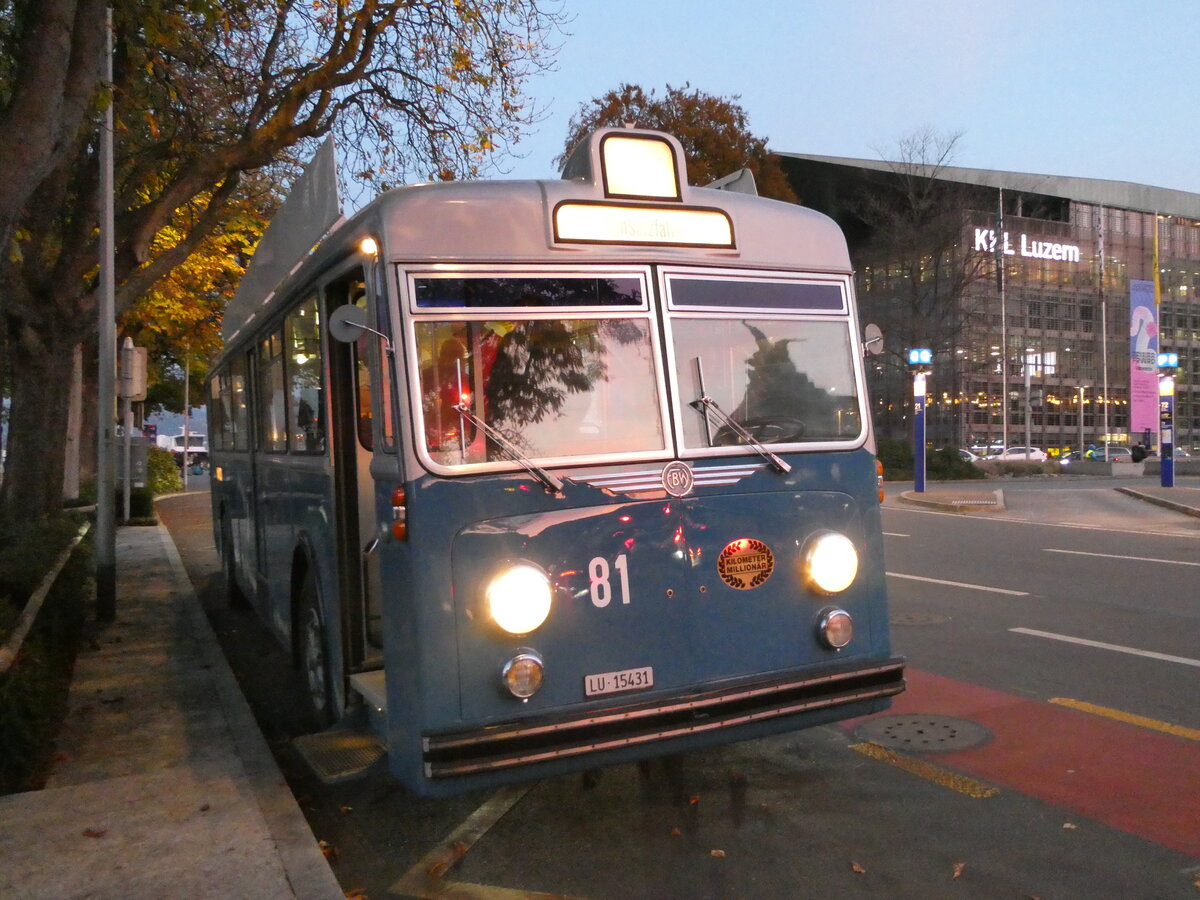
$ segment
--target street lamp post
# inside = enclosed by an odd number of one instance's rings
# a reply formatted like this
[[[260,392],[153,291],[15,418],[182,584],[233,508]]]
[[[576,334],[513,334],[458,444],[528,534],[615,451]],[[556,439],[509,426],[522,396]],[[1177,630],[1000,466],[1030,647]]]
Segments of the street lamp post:
[[[1084,407],[1086,390],[1086,386],[1079,385],[1078,398],[1079,403],[1078,410],[1079,447],[1080,459],[1083,459],[1084,431]]]
[[[914,491],[924,493],[926,469],[925,432],[926,369],[922,367],[932,363],[932,351],[926,348],[909,349],[908,356],[909,363],[914,366],[913,402],[914,416]]]

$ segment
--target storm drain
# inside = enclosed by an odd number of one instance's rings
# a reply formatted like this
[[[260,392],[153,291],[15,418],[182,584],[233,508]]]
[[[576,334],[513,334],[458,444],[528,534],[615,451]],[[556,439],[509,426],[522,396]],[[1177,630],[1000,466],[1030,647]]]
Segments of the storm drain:
[[[859,740],[871,742],[892,750],[911,753],[948,752],[970,749],[984,744],[991,740],[992,734],[987,728],[969,720],[941,715],[895,715],[874,718],[860,724],[854,731]]]

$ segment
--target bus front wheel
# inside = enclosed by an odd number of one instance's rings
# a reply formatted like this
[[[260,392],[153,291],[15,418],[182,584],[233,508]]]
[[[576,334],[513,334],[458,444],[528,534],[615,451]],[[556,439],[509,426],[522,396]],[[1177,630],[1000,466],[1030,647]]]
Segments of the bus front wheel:
[[[299,600],[298,611],[299,639],[298,643],[299,661],[309,707],[320,729],[328,728],[334,722],[333,704],[326,650],[325,631],[320,613],[315,575],[310,569],[305,576]]]
[[[228,603],[231,607],[240,608],[248,606],[248,601],[237,581],[236,575],[231,525],[227,516],[222,515],[221,522],[221,544],[220,551],[225,592]]]

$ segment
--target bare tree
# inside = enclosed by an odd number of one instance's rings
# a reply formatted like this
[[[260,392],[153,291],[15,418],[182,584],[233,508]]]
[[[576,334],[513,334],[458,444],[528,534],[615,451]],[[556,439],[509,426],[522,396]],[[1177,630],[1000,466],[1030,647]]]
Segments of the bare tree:
[[[990,195],[978,187],[954,181],[948,169],[962,134],[942,134],[926,127],[902,138],[898,143],[884,169],[869,176],[867,188],[856,199],[853,210],[866,228],[867,238],[853,253],[859,273],[858,293],[863,320],[879,323],[885,334],[885,352],[872,360],[872,392],[877,402],[876,424],[882,436],[902,438],[908,429],[904,410],[912,408],[911,380],[906,353],[912,347],[929,347],[935,354],[934,379],[930,388],[956,397],[961,390],[963,335],[985,293],[971,290],[972,286],[995,272],[991,255],[974,253],[969,238],[971,209],[982,210]]]

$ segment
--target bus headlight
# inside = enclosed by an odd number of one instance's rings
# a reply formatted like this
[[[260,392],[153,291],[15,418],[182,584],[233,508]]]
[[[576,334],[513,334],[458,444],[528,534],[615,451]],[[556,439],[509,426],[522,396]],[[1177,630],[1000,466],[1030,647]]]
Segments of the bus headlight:
[[[847,536],[836,532],[823,532],[810,539],[804,553],[803,563],[805,576],[809,584],[817,590],[826,594],[840,593],[848,588],[856,577],[858,565],[858,555],[853,543]]]
[[[818,621],[818,635],[823,642],[832,649],[842,649],[849,643],[853,635],[853,622],[851,616],[845,611],[835,607],[831,607],[822,611]]]
[[[543,682],[544,664],[541,658],[533,651],[522,651],[506,662],[501,671],[502,682],[511,695],[521,700],[527,700],[539,690]]]
[[[527,634],[538,628],[549,615],[551,604],[551,585],[545,572],[533,564],[522,562],[512,565],[492,579],[488,585],[485,594],[488,612],[495,623],[506,632],[515,635]]]

